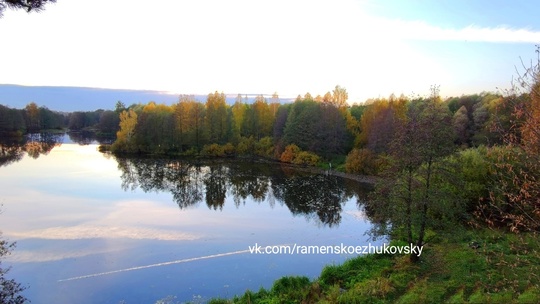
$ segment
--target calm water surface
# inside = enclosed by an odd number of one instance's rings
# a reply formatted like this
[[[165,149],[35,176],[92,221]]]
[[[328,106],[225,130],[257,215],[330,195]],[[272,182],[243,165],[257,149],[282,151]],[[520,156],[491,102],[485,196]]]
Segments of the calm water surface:
[[[285,275],[303,275],[313,279],[317,277],[325,264],[343,262],[349,255],[258,255],[248,253],[248,246],[292,244],[305,245],[364,245],[369,241],[365,233],[371,226],[358,207],[366,192],[365,187],[358,183],[330,176],[301,173],[276,165],[229,162],[189,162],[185,160],[118,158],[97,152],[97,143],[60,135],[53,137],[34,137],[33,141],[3,144],[0,150],[0,201],[3,205],[0,226],[4,237],[17,242],[17,247],[5,262],[13,267],[8,276],[29,287],[24,293],[33,303],[152,303],[168,297],[180,302],[190,301],[203,302],[211,297],[231,297],[248,289],[257,290],[261,287],[270,287],[275,279]]]

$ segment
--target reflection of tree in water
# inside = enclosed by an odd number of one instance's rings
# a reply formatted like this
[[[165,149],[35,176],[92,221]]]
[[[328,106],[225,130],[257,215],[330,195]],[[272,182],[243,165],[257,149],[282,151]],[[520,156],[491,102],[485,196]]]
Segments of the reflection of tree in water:
[[[67,133],[71,141],[80,145],[88,145],[92,144],[97,141],[99,145],[100,144],[111,144],[113,143],[115,139],[114,137],[106,136],[100,136],[96,135],[96,133],[89,131],[78,131],[76,132],[71,132]]]
[[[339,224],[341,220],[342,205],[351,195],[344,186],[343,179],[334,176],[318,175],[307,175],[301,176],[297,175],[285,179],[277,180],[273,180],[272,185],[276,198],[284,202],[294,215],[302,214],[309,218],[316,218],[321,224],[331,226]]]
[[[229,165],[229,172],[230,190],[237,208],[242,204],[245,204],[247,198],[250,197],[255,201],[260,203],[268,200],[272,208],[275,203],[275,199],[270,187],[270,176],[274,174],[278,174],[277,170],[272,171],[270,166],[260,164],[248,163],[233,163]]]
[[[24,137],[6,138],[1,138],[0,145],[0,166],[5,166],[18,161],[22,160],[25,153],[36,160],[41,155],[46,155],[55,147],[61,145],[63,134],[35,133],[37,134],[30,134]]]
[[[196,165],[190,161],[182,160],[139,158],[127,158],[117,157],[118,166],[121,171],[122,187],[125,191],[139,188],[146,192],[154,191],[159,192],[163,191],[172,193],[173,199],[181,209],[196,205],[204,199],[208,207],[215,210],[222,210],[228,195],[232,195],[233,200],[237,208],[250,199],[259,203],[267,201],[272,207],[276,201],[286,205],[294,215],[302,215],[309,219],[315,219],[318,224],[332,226],[339,224],[341,220],[342,207],[345,201],[354,196],[360,195],[362,191],[360,187],[356,190],[357,184],[347,185],[343,179],[333,176],[306,174],[286,174],[277,166],[263,164],[243,163],[213,163],[205,165]]]
[[[9,144],[4,142],[0,144],[0,166],[6,166],[12,163],[20,161],[23,158],[24,154],[24,145],[16,143],[11,143]]]
[[[206,197],[206,202],[209,208],[213,208],[215,210],[222,209],[225,201],[227,189],[227,168],[222,165],[211,165],[203,176],[204,183],[206,192],[205,199]]]
[[[174,201],[178,204],[181,209],[198,204],[202,199],[202,185],[200,175],[200,169],[189,162],[184,162],[177,160],[133,158],[116,157],[121,174],[122,188],[125,191],[140,188],[145,192],[160,191],[172,193]]]

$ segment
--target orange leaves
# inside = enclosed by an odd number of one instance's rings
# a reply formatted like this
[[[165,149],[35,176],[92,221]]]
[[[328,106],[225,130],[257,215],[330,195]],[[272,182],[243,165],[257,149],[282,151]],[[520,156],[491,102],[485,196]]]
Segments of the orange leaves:
[[[289,144],[285,149],[280,158],[280,161],[285,162],[292,163],[297,154],[302,150],[297,146],[294,144]]]
[[[299,165],[308,165],[312,166],[317,164],[320,160],[319,156],[313,153],[306,151],[302,151],[299,147],[294,144],[289,144],[285,149],[280,158],[280,161],[289,163],[293,163]]]

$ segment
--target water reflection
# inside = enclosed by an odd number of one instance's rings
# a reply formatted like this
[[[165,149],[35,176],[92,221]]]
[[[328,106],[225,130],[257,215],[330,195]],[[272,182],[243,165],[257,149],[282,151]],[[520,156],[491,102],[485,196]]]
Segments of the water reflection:
[[[46,155],[55,147],[61,145],[63,136],[63,134],[38,133],[20,137],[0,137],[0,166],[5,166],[21,160],[26,153],[35,160],[41,155]]]
[[[93,132],[89,131],[78,131],[76,132],[68,132],[67,134],[69,137],[70,141],[71,141],[80,145],[87,145],[94,144],[97,142],[99,144],[111,144],[113,143],[115,139],[114,137],[106,136],[100,136]]]
[[[88,145],[97,143],[102,144],[112,143],[113,139],[105,137],[98,137],[92,132],[80,132],[58,133],[52,133],[44,132],[42,133],[30,133],[23,136],[12,136],[6,137],[0,136],[0,167],[5,166],[20,161],[26,153],[29,156],[35,159],[42,155],[47,155],[54,147],[59,146],[63,143],[68,142],[74,142],[80,145]]]
[[[122,189],[126,191],[139,188],[146,192],[168,192],[172,194],[174,202],[182,209],[192,207],[204,201],[210,210],[222,210],[227,201],[230,197],[238,209],[248,201],[254,201],[258,203],[266,202],[272,207],[277,203],[287,206],[293,215],[300,215],[315,221],[318,225],[329,226],[338,225],[341,221],[342,208],[346,201],[355,196],[359,199],[368,190],[359,188],[357,182],[353,185],[338,177],[329,175],[320,175],[297,172],[291,169],[269,164],[238,162],[212,162],[202,163],[189,160],[116,157],[121,174]]]

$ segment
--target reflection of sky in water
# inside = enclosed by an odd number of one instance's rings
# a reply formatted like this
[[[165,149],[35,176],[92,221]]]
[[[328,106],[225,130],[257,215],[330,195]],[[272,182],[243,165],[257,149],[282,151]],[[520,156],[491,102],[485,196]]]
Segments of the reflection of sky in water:
[[[368,237],[363,234],[370,227],[358,210],[353,198],[343,209],[343,217],[339,226],[330,228],[321,226],[303,216],[293,216],[284,204],[277,202],[272,208],[267,201],[260,203],[247,199],[245,205],[235,206],[232,197],[228,195],[222,210],[210,210],[204,202],[190,208],[180,210],[169,193],[145,193],[140,190],[124,192],[121,188],[120,174],[115,158],[108,158],[96,151],[96,145],[83,146],[64,144],[53,149],[48,155],[33,159],[26,157],[21,161],[0,168],[0,183],[3,189],[0,195],[0,202],[4,204],[0,227],[5,237],[18,242],[17,248],[7,261],[14,265],[10,276],[30,287],[25,293],[35,303],[117,303],[122,300],[132,303],[152,303],[169,295],[176,295],[180,301],[192,300],[197,295],[229,297],[243,292],[248,288],[257,290],[260,286],[269,287],[274,280],[284,275],[305,275],[312,278],[317,277],[324,264],[343,261],[346,257],[333,255],[275,255],[269,256],[240,253],[159,266],[161,263],[247,250],[257,242],[261,245],[271,245],[295,243],[305,245],[365,245]],[[62,282],[58,280],[109,272],[154,264],[152,267]]]

